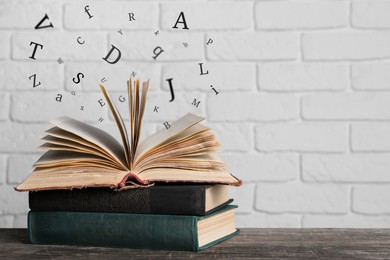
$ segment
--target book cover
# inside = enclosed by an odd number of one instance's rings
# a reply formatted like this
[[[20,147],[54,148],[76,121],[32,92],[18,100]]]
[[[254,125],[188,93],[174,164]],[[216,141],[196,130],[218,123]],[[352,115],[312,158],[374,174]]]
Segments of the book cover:
[[[166,184],[144,188],[130,189],[121,191],[117,191],[106,188],[88,188],[80,190],[76,189],[72,190],[53,190],[33,192],[29,192],[29,206],[32,211],[48,211],[101,212],[112,212],[123,213],[146,214],[191,215],[203,216],[213,212],[234,201],[228,198],[228,186],[224,185],[202,185],[186,184],[178,185]]]
[[[205,217],[193,216],[141,214],[111,213],[77,212],[38,212],[30,211],[28,217],[28,228],[30,241],[35,244],[50,244],[71,245],[90,246],[123,247],[138,249],[155,249],[189,251],[198,251],[203,250],[227,239],[235,235],[239,232],[234,226],[234,210],[237,206],[226,206],[226,207]]]

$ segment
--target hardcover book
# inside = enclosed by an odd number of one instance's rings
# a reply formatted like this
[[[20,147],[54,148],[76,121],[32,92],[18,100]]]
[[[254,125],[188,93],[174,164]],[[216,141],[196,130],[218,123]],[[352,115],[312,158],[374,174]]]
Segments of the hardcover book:
[[[136,189],[132,189],[117,191],[107,188],[85,188],[87,189],[35,191],[29,193],[29,206],[32,211],[62,211],[85,212],[111,212],[124,213],[147,214],[186,215],[195,215],[202,216],[207,215],[223,207],[232,202],[232,199],[228,199],[228,185],[218,185],[184,184],[180,185],[164,184],[161,184],[146,188],[140,187]]]
[[[54,127],[46,131],[47,135],[42,139],[47,142],[39,148],[46,150],[43,155],[34,165],[35,169],[26,180],[14,189],[21,191],[29,191],[67,189],[90,187],[128,188],[137,184],[146,185],[158,182],[174,182],[211,183],[227,184],[239,186],[242,182],[224,169],[225,164],[214,154],[218,151],[219,143],[210,129],[200,123],[204,118],[189,113],[170,125],[168,129],[162,129],[139,143],[148,89],[149,81],[143,83],[141,91],[139,79],[134,82],[131,78],[128,82],[128,94],[130,117],[129,134],[119,112],[103,85],[99,85],[120,132],[122,144],[109,134],[100,129],[80,121],[64,116],[51,121]]]
[[[183,251],[199,251],[212,246],[229,238],[235,235],[239,232],[234,226],[234,210],[235,206],[227,206],[222,209],[206,217],[192,216],[139,214],[113,213],[75,212],[38,212],[30,211],[28,216],[29,236],[31,242],[35,244],[50,244],[115,247],[123,247],[145,249],[182,250]]]

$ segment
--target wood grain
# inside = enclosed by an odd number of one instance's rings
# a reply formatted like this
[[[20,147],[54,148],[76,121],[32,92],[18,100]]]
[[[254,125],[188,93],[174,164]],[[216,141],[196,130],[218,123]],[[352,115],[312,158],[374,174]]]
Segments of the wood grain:
[[[204,251],[196,253],[192,252],[139,250],[119,248],[80,247],[70,246],[36,245],[29,244],[26,229],[0,229],[0,259],[42,259],[46,258],[67,259],[100,259],[147,258],[151,259],[172,258],[197,258],[256,259],[260,258],[265,259],[276,258],[307,259],[390,259],[390,229],[242,229],[240,235]]]

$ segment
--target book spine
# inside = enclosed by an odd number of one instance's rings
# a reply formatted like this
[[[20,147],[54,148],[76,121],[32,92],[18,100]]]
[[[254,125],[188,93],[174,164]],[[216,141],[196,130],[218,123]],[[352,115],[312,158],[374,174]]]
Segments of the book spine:
[[[115,191],[108,189],[59,190],[31,192],[29,194],[29,206],[32,211],[63,211],[86,212],[110,212],[125,213],[148,214],[191,215],[205,216],[205,187],[193,188],[165,186],[163,187],[141,188],[122,191]]]
[[[197,236],[197,217],[193,216],[155,215],[148,214],[144,215],[134,214],[112,213],[72,212],[29,212],[28,219],[28,228],[30,241],[35,244],[47,244],[70,245],[115,247],[124,247],[138,249],[155,249],[168,250],[199,251]]]

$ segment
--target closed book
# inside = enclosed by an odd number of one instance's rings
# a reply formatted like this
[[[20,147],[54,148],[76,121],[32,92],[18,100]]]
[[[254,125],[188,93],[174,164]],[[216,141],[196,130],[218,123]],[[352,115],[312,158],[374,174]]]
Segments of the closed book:
[[[30,241],[35,244],[50,244],[69,245],[92,246],[115,247],[123,247],[139,249],[158,249],[165,250],[198,251],[205,249],[225,240],[235,235],[239,232],[234,225],[234,209],[237,207],[228,205],[222,209],[207,216],[203,217],[198,216],[168,215],[113,213],[81,212],[38,212],[30,211],[28,217],[28,228]]]
[[[94,188],[66,190],[52,190],[32,192],[29,193],[29,206],[32,211],[62,211],[85,212],[108,212],[146,214],[189,215],[196,215],[203,216],[213,212],[232,202],[228,197],[228,185],[187,185],[189,184],[175,185],[170,184],[162,185],[163,184],[145,188],[141,188],[118,191],[107,188]]]

